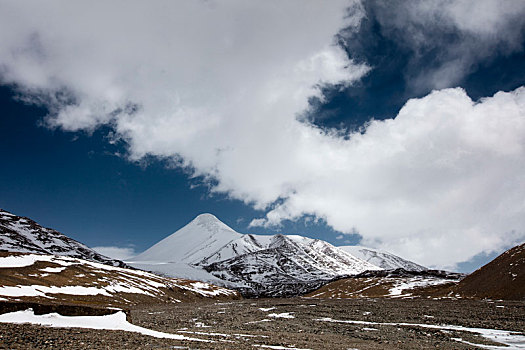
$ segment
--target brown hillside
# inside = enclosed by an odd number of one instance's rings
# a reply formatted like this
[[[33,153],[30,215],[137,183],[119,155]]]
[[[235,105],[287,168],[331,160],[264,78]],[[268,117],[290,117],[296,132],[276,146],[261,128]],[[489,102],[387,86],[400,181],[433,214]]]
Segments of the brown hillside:
[[[505,252],[492,261],[466,277],[454,288],[454,292],[465,297],[516,300],[525,300],[525,243],[524,243]]]
[[[0,302],[19,302],[45,304],[74,305],[81,305],[95,307],[110,307],[127,308],[131,306],[150,304],[190,302],[207,299],[212,300],[236,299],[241,298],[237,292],[224,288],[201,282],[182,279],[162,277],[145,271],[115,267],[80,259],[51,255],[29,254],[0,252]]]
[[[318,289],[305,295],[306,297],[332,299],[363,298],[361,297],[374,298],[378,298],[382,297],[391,298],[437,297],[447,295],[453,285],[454,286],[463,275],[461,274],[435,270],[417,271],[408,271],[401,269],[391,271],[370,271],[351,277],[334,281],[325,285]]]

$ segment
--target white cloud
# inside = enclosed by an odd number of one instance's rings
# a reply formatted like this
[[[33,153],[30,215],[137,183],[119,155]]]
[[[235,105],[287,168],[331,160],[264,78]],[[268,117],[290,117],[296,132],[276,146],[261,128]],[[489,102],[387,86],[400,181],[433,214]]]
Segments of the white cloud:
[[[358,24],[362,14],[344,18],[345,1],[318,2],[290,1],[189,1],[84,3],[68,1],[44,2],[6,2],[0,12],[0,72],[3,83],[15,83],[30,99],[43,101],[53,110],[48,123],[69,131],[89,130],[106,123],[113,125],[117,135],[128,142],[131,160],[147,155],[173,157],[194,168],[196,174],[216,179],[214,189],[268,211],[266,217],[253,220],[251,225],[272,225],[308,214],[325,219],[330,226],[344,233],[360,232],[366,244],[378,246],[426,265],[449,266],[480,253],[501,248],[525,237],[525,184],[524,180],[525,89],[497,95],[474,104],[461,89],[439,90],[422,99],[409,101],[395,119],[372,122],[364,134],[342,135],[336,131],[324,131],[296,119],[308,106],[308,96],[319,96],[318,84],[350,84],[363,76],[370,68],[350,62],[340,48],[333,46],[333,36],[341,27]]]
[[[266,215],[266,221],[257,223],[270,225],[308,213],[322,217],[337,230],[350,233],[354,225],[364,238],[364,244],[379,246],[403,256],[429,265],[448,266],[470,258],[482,251],[500,250],[525,238],[525,182],[523,177],[525,164],[525,87],[509,93],[501,92],[474,104],[461,88],[436,91],[424,98],[409,100],[395,119],[372,122],[364,134],[354,134],[348,141],[332,138],[330,152],[322,152],[322,166],[310,169],[285,200]]]
[[[104,246],[98,246],[96,247],[92,247],[92,249],[99,253],[103,255],[111,258],[120,260],[124,260],[128,259],[137,255],[137,252],[131,247]]]

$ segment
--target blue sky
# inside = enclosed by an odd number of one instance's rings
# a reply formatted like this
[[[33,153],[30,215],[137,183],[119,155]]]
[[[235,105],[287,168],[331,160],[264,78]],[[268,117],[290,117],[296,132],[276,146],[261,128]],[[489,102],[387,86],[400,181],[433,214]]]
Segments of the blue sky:
[[[246,233],[292,233],[323,239],[337,245],[361,243],[386,249],[425,265],[471,271],[505,249],[525,239],[523,161],[525,141],[525,50],[525,6],[519,2],[469,1],[437,3],[356,1],[340,1],[327,6],[321,2],[289,2],[285,5],[233,2],[160,2],[155,5],[132,2],[123,12],[124,3],[116,1],[102,8],[60,3],[42,7],[38,2],[3,2],[0,48],[0,142],[4,154],[0,176],[0,207],[54,228],[90,246],[127,248],[140,252],[204,212],[211,212],[236,230]],[[31,14],[37,11],[46,15],[35,21]]]

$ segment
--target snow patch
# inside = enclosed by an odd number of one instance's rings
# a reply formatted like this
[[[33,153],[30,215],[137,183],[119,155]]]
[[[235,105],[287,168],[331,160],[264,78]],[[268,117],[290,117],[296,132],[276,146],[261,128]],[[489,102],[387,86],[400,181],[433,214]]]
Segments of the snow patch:
[[[303,349],[292,347],[275,346],[269,345],[263,345],[255,344],[252,346],[256,347],[273,349],[282,350],[311,350],[309,349]]]
[[[258,309],[264,312],[266,312],[276,309],[275,307],[271,307],[267,308],[260,308]]]
[[[287,312],[283,313],[271,313],[267,315],[268,317],[277,318],[282,318],[291,319],[296,317],[292,315],[294,313],[290,313]]]
[[[48,273],[59,273],[67,268],[65,267],[47,267],[40,270],[40,271]]]
[[[120,311],[110,315],[100,316],[64,316],[54,313],[39,315],[35,315],[32,309],[8,313],[0,315],[0,323],[13,323],[20,324],[27,323],[53,327],[98,329],[109,330],[118,330],[138,333],[158,338],[163,338],[204,342],[211,342],[208,340],[192,338],[180,335],[160,332],[137,326],[130,323],[126,320],[126,314]]]
[[[25,267],[33,265],[37,261],[45,261],[50,262],[55,258],[50,255],[41,255],[31,254],[29,255],[24,255],[12,256],[0,257],[0,268],[14,268]]]
[[[57,294],[80,295],[98,295],[100,294],[110,296],[105,289],[95,287],[73,286],[48,286],[36,285],[22,286],[4,286],[0,287],[0,295],[15,297],[32,296],[49,297],[45,294]]]
[[[389,289],[389,295],[394,297],[407,296],[411,294],[404,294],[404,290],[411,290],[415,288],[433,286],[452,282],[456,284],[457,280],[436,278],[422,277],[415,277],[408,280],[394,280],[395,282],[394,287]]]
[[[453,331],[461,331],[479,334],[480,335],[485,338],[498,343],[505,344],[505,346],[492,346],[480,344],[475,344],[469,343],[470,345],[474,345],[478,347],[490,349],[525,349],[525,334],[517,332],[511,331],[491,329],[466,327],[453,325],[440,325],[424,324],[402,323],[394,323],[384,322],[386,323],[351,320],[337,320],[329,318],[322,318],[314,320],[325,322],[342,323],[368,325],[382,325],[408,327],[418,327],[430,329]],[[460,338],[453,338],[454,341]]]

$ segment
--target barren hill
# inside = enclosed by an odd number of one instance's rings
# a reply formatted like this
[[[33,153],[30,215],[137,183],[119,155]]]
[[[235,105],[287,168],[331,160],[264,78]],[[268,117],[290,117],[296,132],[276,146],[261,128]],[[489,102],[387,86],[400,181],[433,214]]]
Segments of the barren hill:
[[[235,299],[240,297],[237,292],[210,284],[196,281],[164,277],[143,271],[110,266],[81,259],[49,255],[0,252],[0,302],[27,302],[43,304],[82,305],[100,307],[112,307],[127,308],[136,305],[167,303],[176,303],[206,299]]]
[[[517,300],[525,300],[525,242],[505,252],[489,263],[485,265],[466,277],[454,288],[454,292],[466,297]]]

